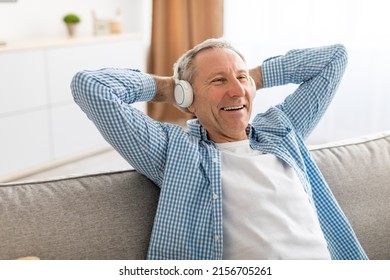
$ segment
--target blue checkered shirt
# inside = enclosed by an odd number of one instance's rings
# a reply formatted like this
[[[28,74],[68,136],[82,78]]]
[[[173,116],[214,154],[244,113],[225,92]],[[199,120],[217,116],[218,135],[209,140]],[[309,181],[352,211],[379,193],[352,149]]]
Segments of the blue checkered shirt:
[[[221,259],[223,246],[223,224],[221,174],[221,155],[213,142],[208,139],[206,130],[195,120],[188,121],[188,131],[176,125],[157,122],[130,105],[135,102],[150,101],[155,96],[156,88],[155,81],[150,75],[129,69],[102,69],[95,71],[82,71],[76,74],[72,82],[71,87],[75,101],[95,124],[104,137],[136,170],[150,178],[161,190],[147,257],[151,259]],[[275,155],[290,165],[298,175],[310,199],[315,206],[332,259],[363,259],[367,258],[346,218],[328,187],[305,145],[304,140],[316,125],[328,106],[337,88],[346,66],[347,56],[345,48],[339,45],[325,47],[297,50],[293,50],[282,56],[270,58],[262,63],[264,87],[280,86],[290,83],[299,84],[298,88],[281,103],[256,116],[247,131],[251,147],[256,150]]]

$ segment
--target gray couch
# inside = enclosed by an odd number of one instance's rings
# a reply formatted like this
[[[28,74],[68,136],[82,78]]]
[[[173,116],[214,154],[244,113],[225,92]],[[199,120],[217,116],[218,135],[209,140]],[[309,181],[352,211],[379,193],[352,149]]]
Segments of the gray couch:
[[[145,259],[148,243],[159,196],[159,189],[144,176],[134,171],[130,171],[111,172],[38,182],[7,184],[0,184],[0,259],[14,259],[27,256],[34,256],[44,259]],[[390,259],[390,205],[390,131],[377,135],[320,146],[312,147],[312,154],[353,227],[370,259]]]

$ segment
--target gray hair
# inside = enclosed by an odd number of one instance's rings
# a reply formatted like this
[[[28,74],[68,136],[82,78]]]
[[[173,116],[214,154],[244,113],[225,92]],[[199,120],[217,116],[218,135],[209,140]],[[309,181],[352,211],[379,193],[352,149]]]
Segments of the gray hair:
[[[174,73],[174,80],[185,80],[191,82],[197,70],[193,62],[197,54],[203,50],[210,49],[229,49],[233,51],[239,55],[245,63],[245,57],[238,51],[227,41],[221,38],[215,39],[217,38],[211,38],[213,39],[208,39],[197,45],[192,49],[188,51],[180,57],[174,65],[173,69]]]

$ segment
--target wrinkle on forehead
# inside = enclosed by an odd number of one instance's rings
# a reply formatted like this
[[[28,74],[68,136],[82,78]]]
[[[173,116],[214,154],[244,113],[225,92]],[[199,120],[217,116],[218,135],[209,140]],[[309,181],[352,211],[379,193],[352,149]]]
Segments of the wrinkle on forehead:
[[[220,75],[226,75],[229,73],[241,74],[242,73],[248,73],[248,68],[245,62],[239,55],[232,50],[224,48],[222,49],[205,49],[198,53],[194,60],[195,72],[194,79],[202,70],[202,74],[207,73],[207,77],[210,77]]]

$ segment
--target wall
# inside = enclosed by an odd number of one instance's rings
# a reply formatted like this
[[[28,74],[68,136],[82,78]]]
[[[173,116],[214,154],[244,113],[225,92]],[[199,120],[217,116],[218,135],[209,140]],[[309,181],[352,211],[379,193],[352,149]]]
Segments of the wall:
[[[62,20],[63,16],[68,13],[77,13],[81,18],[81,22],[78,27],[78,36],[91,35],[93,31],[92,10],[95,10],[98,17],[109,18],[115,16],[117,9],[121,9],[123,15],[125,32],[139,32],[143,34],[147,44],[150,36],[151,16],[151,0],[19,0],[14,3],[0,3],[0,41],[6,41],[25,40],[45,38],[66,36],[66,28]]]
[[[280,55],[292,48],[311,47],[339,43],[343,44],[348,48],[349,59],[347,68],[338,92],[329,109],[309,140],[311,144],[374,133],[390,129],[390,91],[388,82],[390,59],[390,19],[387,6],[388,1],[382,0],[329,0],[325,1],[299,0],[290,1],[278,0],[243,0],[239,1],[225,0],[225,37],[246,55],[248,62],[251,66],[259,65],[262,61],[270,56]],[[280,101],[296,87],[287,85],[286,87],[268,89],[259,92],[256,97],[254,109],[259,112]]]

